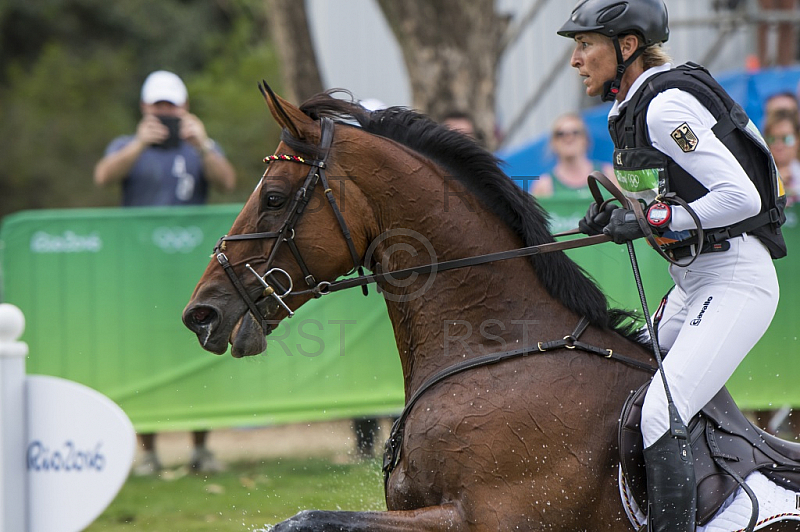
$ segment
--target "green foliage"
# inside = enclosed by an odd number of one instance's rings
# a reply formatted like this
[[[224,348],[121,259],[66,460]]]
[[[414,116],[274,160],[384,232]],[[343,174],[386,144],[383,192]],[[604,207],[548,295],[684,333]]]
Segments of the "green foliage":
[[[150,532],[224,532],[261,531],[305,509],[376,511],[386,510],[383,493],[383,481],[378,461],[335,465],[325,459],[293,460],[273,460],[233,464],[229,471],[211,476],[188,475],[172,480],[154,477],[131,477],[106,511],[88,528],[86,532],[123,532],[131,530],[146,530]]]
[[[119,133],[119,124],[132,122],[129,115],[115,97],[125,89],[118,80],[126,74],[108,53],[100,51],[84,59],[71,56],[64,46],[53,42],[45,47],[33,67],[26,71],[16,65],[8,70],[8,86],[0,88],[0,99],[3,103],[0,113],[0,137],[7,139],[0,147],[0,157],[4,162],[0,169],[0,214],[28,208],[63,207],[116,203],[116,196],[94,188],[91,178],[94,161],[102,153],[109,136]]]
[[[237,201],[244,201],[252,191],[265,169],[263,157],[273,152],[279,141],[279,131],[256,84],[262,79],[266,79],[274,88],[279,89],[278,73],[279,69],[277,57],[271,45],[247,46],[247,42],[252,32],[251,21],[246,17],[240,17],[227,35],[228,39],[218,56],[208,63],[203,72],[188,82],[189,91],[192,96],[191,111],[202,118],[210,135],[221,143],[228,157],[236,167],[238,180]],[[230,196],[223,197],[212,193],[212,200],[232,201]],[[245,54],[241,53],[242,48],[249,51]]]
[[[232,0],[228,2],[208,2],[204,0],[139,0],[135,2],[109,2],[105,0],[8,0],[0,5],[0,139],[0,217],[21,209],[119,205],[119,188],[98,189],[92,182],[93,165],[102,157],[106,146],[115,136],[132,133],[139,119],[138,98],[142,81],[151,70],[165,68],[180,74],[189,87],[191,110],[205,122],[208,134],[220,143],[237,171],[239,185],[235,194],[212,196],[212,201],[243,202],[263,171],[262,157],[277,145],[279,132],[265,108],[255,83],[262,78],[277,80],[278,64],[267,34],[262,0]]]

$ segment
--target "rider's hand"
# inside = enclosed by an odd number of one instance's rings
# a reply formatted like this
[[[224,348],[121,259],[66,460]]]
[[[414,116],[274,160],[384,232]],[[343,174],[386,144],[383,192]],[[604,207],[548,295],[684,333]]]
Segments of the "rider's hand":
[[[645,236],[633,210],[619,208],[613,211],[611,214],[609,223],[603,228],[603,233],[611,237],[615,243],[622,244]]]
[[[591,203],[584,218],[579,221],[578,225],[581,232],[587,235],[592,236],[602,234],[604,228],[609,222],[613,211],[618,208],[618,204],[606,203],[600,211],[598,203]]]

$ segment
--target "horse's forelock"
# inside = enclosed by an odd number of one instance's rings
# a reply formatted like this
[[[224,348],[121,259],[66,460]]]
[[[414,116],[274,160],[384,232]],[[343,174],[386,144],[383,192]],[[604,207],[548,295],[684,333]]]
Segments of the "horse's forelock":
[[[283,129],[281,133],[281,141],[285,143],[288,147],[302,155],[310,158],[319,159],[324,155],[318,144],[313,143],[306,139],[300,139],[296,137],[287,129]]]

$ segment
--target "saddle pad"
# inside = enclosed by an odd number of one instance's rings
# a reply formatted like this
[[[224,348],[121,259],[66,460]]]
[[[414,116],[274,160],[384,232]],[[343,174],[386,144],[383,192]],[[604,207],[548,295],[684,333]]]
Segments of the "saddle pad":
[[[754,472],[745,479],[759,501],[759,518],[755,530],[761,529],[781,521],[796,521],[800,530],[800,494],[777,485],[759,472]],[[750,499],[744,491],[740,489],[728,499],[706,525],[696,527],[697,532],[743,532],[750,519],[751,507]],[[636,531],[644,525],[646,516],[630,496],[630,488],[626,485],[621,465],[619,469],[620,492],[626,513]]]
[[[800,445],[787,441],[783,450],[769,445],[758,430],[744,417],[724,387],[701,412],[689,422],[689,432],[694,458],[697,483],[697,521],[699,525],[706,525],[725,502],[739,487],[737,481],[717,464],[717,460],[721,461],[741,478],[746,478],[757,469],[778,485],[793,492],[800,492],[800,464],[795,459]],[[630,487],[630,494],[640,507],[645,505],[647,498],[647,491],[642,439],[639,425],[641,409],[648,383],[631,395],[624,405],[620,420],[619,435],[620,460],[624,474]]]

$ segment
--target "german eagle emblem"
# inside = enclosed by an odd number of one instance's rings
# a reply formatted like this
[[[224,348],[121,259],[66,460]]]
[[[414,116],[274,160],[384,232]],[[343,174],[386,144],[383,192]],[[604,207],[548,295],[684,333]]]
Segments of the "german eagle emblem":
[[[671,134],[672,139],[676,142],[683,152],[691,152],[695,150],[699,142],[696,135],[685,121],[684,123],[677,127]]]

